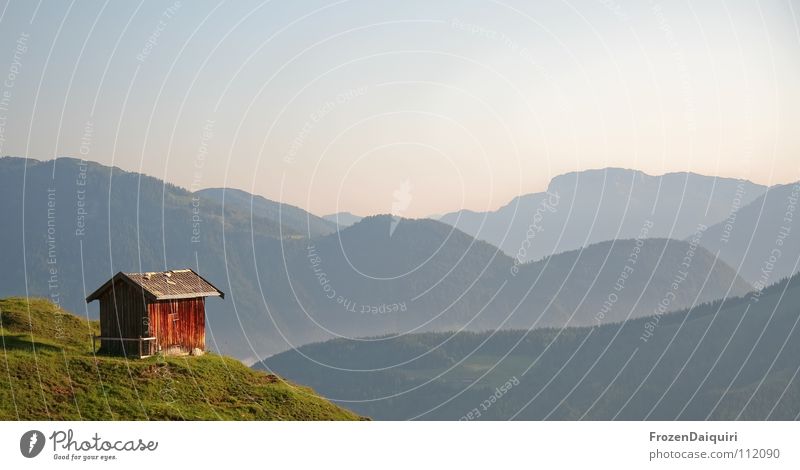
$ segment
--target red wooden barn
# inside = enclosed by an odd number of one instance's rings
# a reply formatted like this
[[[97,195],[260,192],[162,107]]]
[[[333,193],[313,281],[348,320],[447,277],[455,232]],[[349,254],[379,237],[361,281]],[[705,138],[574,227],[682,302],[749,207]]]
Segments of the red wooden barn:
[[[189,268],[162,272],[132,273],[119,272],[86,298],[87,303],[96,300],[100,301],[100,315],[101,335],[95,338],[101,341],[100,351],[104,353],[138,357],[147,357],[161,352],[167,354],[184,354],[205,350],[205,298],[211,296],[224,297],[224,293]]]

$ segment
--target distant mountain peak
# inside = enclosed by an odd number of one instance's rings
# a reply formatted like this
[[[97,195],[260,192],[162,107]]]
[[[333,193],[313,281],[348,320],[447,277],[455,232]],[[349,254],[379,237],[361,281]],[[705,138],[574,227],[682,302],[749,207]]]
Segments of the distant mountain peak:
[[[444,215],[439,220],[454,226],[478,239],[485,240],[499,247],[510,256],[516,256],[522,249],[526,259],[534,260],[553,254],[612,239],[637,237],[646,221],[653,222],[648,237],[683,238],[690,235],[700,223],[710,226],[726,219],[738,204],[746,205],[763,194],[767,187],[743,180],[699,175],[694,173],[670,173],[660,176],[653,176],[638,170],[611,167],[565,173],[552,179],[546,192],[526,194],[517,197],[495,211],[479,212],[464,210]]]
[[[560,174],[551,179],[549,186],[561,184],[564,181],[571,181],[579,179],[585,179],[589,180],[596,179],[613,179],[625,177],[629,178],[642,177],[654,177],[640,170],[617,167],[607,167],[605,168],[578,170],[572,171]]]
[[[346,212],[341,212],[324,215],[322,218],[336,224],[341,228],[345,228],[350,226],[360,221],[363,217],[344,211]]]

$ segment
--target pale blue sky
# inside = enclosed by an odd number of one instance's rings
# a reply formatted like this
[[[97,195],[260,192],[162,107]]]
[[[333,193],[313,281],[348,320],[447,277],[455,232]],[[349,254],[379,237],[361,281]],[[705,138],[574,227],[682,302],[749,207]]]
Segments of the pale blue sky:
[[[800,180],[800,35],[797,24],[800,4],[786,0],[677,2],[625,1],[524,2],[460,1],[367,1],[180,2],[130,1],[13,1],[0,7],[0,76],[19,70],[12,81],[1,83],[0,154],[47,159],[67,154],[146,173],[186,187],[232,186],[323,213],[346,210],[360,214],[390,212],[396,191],[408,182],[410,202],[403,215],[419,216],[461,209],[495,209],[518,194],[543,190],[551,176],[568,171],[609,166],[636,168],[655,174],[684,170],[752,179],[767,184]]]

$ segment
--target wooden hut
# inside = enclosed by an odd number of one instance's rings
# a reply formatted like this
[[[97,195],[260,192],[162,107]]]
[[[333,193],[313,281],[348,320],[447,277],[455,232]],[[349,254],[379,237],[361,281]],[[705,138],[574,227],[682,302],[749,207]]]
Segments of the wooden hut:
[[[107,354],[146,357],[161,352],[168,354],[185,354],[205,350],[205,298],[211,296],[224,297],[224,293],[189,268],[162,272],[132,273],[118,273],[86,298],[87,303],[96,300],[100,301],[100,315],[101,335],[94,338],[100,340],[100,351]]]

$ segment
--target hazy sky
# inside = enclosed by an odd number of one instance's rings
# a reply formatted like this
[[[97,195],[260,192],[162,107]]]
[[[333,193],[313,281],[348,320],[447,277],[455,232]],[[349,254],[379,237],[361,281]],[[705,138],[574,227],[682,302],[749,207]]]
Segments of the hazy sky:
[[[0,154],[46,159],[70,155],[147,173],[188,188],[231,186],[323,213],[345,210],[360,214],[393,212],[413,217],[461,209],[495,209],[519,194],[543,190],[552,176],[574,170],[612,166],[636,168],[654,174],[681,170],[745,178],[768,184],[800,180],[800,3],[793,1],[485,1],[274,1],[270,2],[22,1],[0,6]]]

